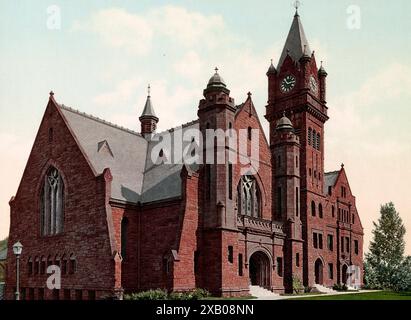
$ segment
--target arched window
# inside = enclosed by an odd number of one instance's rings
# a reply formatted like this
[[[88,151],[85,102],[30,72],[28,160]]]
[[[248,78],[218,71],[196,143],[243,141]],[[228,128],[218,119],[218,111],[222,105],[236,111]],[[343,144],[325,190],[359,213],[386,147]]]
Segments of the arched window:
[[[321,143],[320,138],[320,133],[317,133],[317,138],[316,139],[317,145],[316,146],[317,150],[320,150],[320,141]]]
[[[64,214],[64,184],[61,176],[57,168],[51,167],[47,172],[44,179],[41,195],[41,231],[42,235],[52,235],[60,233],[63,231]]]
[[[313,200],[311,203],[311,210],[312,216],[316,216],[316,210],[315,203]]]
[[[316,132],[317,131],[313,130],[312,141],[312,147],[315,148],[316,148],[316,142],[317,144],[316,139]]]
[[[322,218],[323,218],[323,208],[321,202],[319,205],[319,217]]]
[[[127,238],[128,220],[126,217],[124,217],[121,222],[121,255],[124,260],[126,257]]]
[[[336,207],[332,206],[332,216],[334,219],[335,215],[335,208]]]
[[[309,128],[308,133],[308,145],[311,145],[312,141],[312,130],[313,129]]]
[[[249,126],[247,131],[248,133],[248,140],[251,140],[252,138],[252,128],[250,127]]]
[[[29,257],[27,265],[28,265],[28,275],[32,275],[33,273],[33,264],[32,257]]]
[[[77,267],[77,263],[76,258],[74,254],[72,254],[71,253],[70,258],[69,273],[72,274],[74,274],[76,271]]]
[[[246,175],[241,178],[237,189],[237,193],[238,213],[244,215],[255,217],[261,217],[260,192],[258,186],[254,177],[252,176]]]
[[[61,273],[62,275],[66,275],[68,270],[66,269],[68,269],[68,265],[66,264],[68,264],[66,255],[63,255],[62,259],[61,262],[62,260],[61,267]]]
[[[39,269],[40,261],[39,257],[36,256],[34,260],[34,274],[39,274]]]
[[[41,257],[40,266],[40,274],[42,274],[42,275],[46,273],[46,257],[44,256]]]

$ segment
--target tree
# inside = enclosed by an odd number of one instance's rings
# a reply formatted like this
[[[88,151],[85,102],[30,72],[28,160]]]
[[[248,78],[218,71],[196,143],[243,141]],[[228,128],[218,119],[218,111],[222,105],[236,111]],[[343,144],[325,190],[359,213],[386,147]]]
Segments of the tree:
[[[395,208],[394,204],[391,202],[381,206],[380,217],[377,224],[374,221],[373,239],[370,243],[369,251],[366,255],[366,259],[364,267],[365,271],[365,281],[368,287],[373,288],[377,288],[390,289],[398,291],[405,290],[411,286],[411,279],[410,275],[411,269],[411,258],[405,258],[404,255],[405,244],[404,237],[406,231],[401,218]]]

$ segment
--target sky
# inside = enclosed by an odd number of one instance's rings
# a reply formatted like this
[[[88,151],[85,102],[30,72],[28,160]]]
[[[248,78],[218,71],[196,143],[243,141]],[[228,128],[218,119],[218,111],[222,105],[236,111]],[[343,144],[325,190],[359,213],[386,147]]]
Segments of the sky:
[[[290,0],[266,1],[213,0],[203,1],[110,1],[92,0],[14,1],[0,0],[0,141],[2,152],[0,159],[0,238],[7,236],[9,228],[9,200],[16,191],[47,103],[50,90],[54,90],[58,102],[137,131],[149,84],[155,111],[160,120],[158,126],[161,131],[195,119],[199,100],[216,65],[238,104],[246,100],[248,90],[253,93],[253,100],[266,131],[269,125],[264,121],[267,81],[265,74],[272,58],[277,63],[294,15],[294,9]],[[411,2],[406,0],[387,1],[375,0],[306,0],[301,2],[299,11],[310,46],[315,52],[317,62],[323,60],[328,74],[327,90],[330,120],[325,125],[325,171],[337,170],[344,163],[352,191],[357,196],[357,206],[365,232],[365,252],[371,238],[372,222],[378,220],[380,204],[393,201],[408,231],[406,253],[411,255],[411,205],[410,201],[411,159],[411,45],[408,34],[411,29]]]

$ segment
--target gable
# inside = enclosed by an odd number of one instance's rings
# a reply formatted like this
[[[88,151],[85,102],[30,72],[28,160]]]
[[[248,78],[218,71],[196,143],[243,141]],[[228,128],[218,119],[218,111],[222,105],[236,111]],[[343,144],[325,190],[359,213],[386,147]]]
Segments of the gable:
[[[101,174],[105,168],[110,168],[113,178],[111,189],[112,194],[112,198],[119,200],[135,203],[140,201],[143,185],[144,164],[146,160],[147,142],[142,136],[134,132],[119,127],[99,119],[83,114],[61,104],[59,107],[67,122],[85,153],[96,174]]]

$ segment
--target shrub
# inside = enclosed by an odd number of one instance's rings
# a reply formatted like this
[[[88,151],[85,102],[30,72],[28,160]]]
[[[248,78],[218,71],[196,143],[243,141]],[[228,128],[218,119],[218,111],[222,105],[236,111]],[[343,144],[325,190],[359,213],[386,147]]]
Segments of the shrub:
[[[167,300],[168,297],[167,290],[157,289],[155,290],[150,290],[137,293],[128,294],[124,295],[124,300]]]
[[[292,280],[293,292],[297,294],[299,294],[305,291],[305,289],[300,278],[297,276],[293,275]]]
[[[308,293],[312,292],[312,287],[311,286],[307,286],[305,287],[304,288],[304,293]]]
[[[130,294],[124,295],[124,300],[199,300],[204,298],[210,296],[210,294],[207,290],[203,289],[195,289],[191,291],[181,292],[173,292],[168,294],[166,290],[158,289],[154,290],[150,290],[137,293]]]
[[[348,289],[347,285],[345,284],[337,284],[337,283],[333,285],[333,290],[340,291],[347,291]]]

